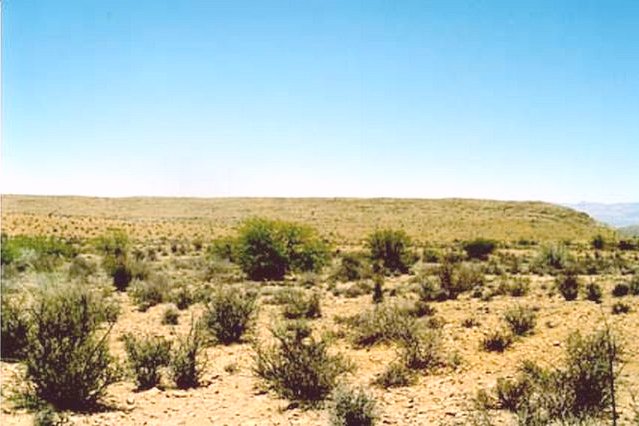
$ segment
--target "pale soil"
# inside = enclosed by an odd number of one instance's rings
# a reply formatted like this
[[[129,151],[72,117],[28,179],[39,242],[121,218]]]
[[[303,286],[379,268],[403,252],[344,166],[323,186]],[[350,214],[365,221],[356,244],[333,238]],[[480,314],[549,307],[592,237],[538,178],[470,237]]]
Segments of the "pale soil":
[[[461,366],[454,371],[449,369],[420,377],[418,383],[411,387],[385,390],[371,386],[369,382],[395,358],[396,352],[392,346],[383,345],[355,350],[346,338],[340,338],[333,345],[334,350],[345,353],[357,366],[355,373],[344,376],[344,380],[353,385],[364,386],[378,401],[382,424],[435,425],[462,425],[471,423],[469,411],[473,396],[478,389],[494,386],[497,377],[512,376],[521,360],[531,359],[546,365],[554,365],[562,360],[565,340],[571,332],[577,330],[588,333],[602,326],[605,316],[625,347],[619,402],[622,417],[620,424],[631,424],[631,391],[639,395],[639,297],[628,296],[621,299],[634,306],[634,312],[624,315],[610,315],[610,307],[615,300],[610,295],[615,279],[598,277],[604,282],[604,303],[600,305],[585,301],[566,302],[558,295],[549,297],[541,285],[551,286],[550,278],[534,278],[531,293],[523,299],[500,295],[488,303],[462,295],[459,300],[432,304],[437,308],[436,315],[446,320],[443,329],[447,352],[458,351],[462,359]],[[132,379],[109,387],[107,402],[113,407],[109,411],[91,414],[71,414],[72,424],[88,425],[327,425],[328,419],[327,410],[303,410],[299,408],[287,408],[290,403],[262,390],[261,382],[252,374],[253,350],[250,342],[228,346],[214,346],[206,350],[207,363],[202,387],[186,391],[174,389],[167,379],[163,390],[155,389],[136,393]],[[122,313],[111,336],[112,351],[122,360],[125,356],[118,338],[125,332],[162,334],[185,333],[189,326],[191,315],[196,316],[201,308],[197,305],[181,313],[178,327],[161,325],[161,315],[166,305],[155,306],[144,313],[137,311],[126,295],[122,295]],[[518,341],[504,353],[486,353],[479,348],[482,333],[500,326],[502,313],[516,302],[540,308],[534,334]],[[370,296],[348,299],[325,292],[322,305],[323,317],[314,321],[316,329],[338,331],[341,327],[333,322],[334,315],[351,315],[372,306]],[[17,410],[6,397],[20,380],[20,366],[2,362],[2,425],[31,425],[32,415],[23,410]],[[256,332],[260,341],[268,340],[268,328],[280,315],[278,306],[262,304]],[[504,413],[493,412],[495,424],[512,424],[514,420]],[[471,315],[481,323],[477,328],[464,328],[460,323]],[[406,276],[387,284],[387,288],[408,286]],[[232,362],[240,368],[231,374],[224,369]]]

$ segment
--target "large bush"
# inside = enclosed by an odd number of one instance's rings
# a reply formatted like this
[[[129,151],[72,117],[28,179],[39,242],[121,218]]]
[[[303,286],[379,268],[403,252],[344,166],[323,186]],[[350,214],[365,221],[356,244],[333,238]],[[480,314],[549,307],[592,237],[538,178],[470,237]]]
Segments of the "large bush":
[[[407,273],[410,267],[415,260],[415,256],[410,253],[409,250],[411,243],[410,239],[406,233],[402,230],[382,229],[374,232],[369,236],[366,242],[369,249],[371,259],[375,262],[381,263],[384,269],[390,272],[396,272]]]
[[[27,312],[24,305],[25,301],[23,296],[16,292],[11,292],[3,286],[0,296],[1,303],[0,310],[1,317],[0,322],[1,334],[0,353],[2,359],[22,359],[25,354],[25,348],[27,344],[27,337],[29,329],[31,323],[31,319]]]
[[[491,253],[496,249],[497,245],[495,241],[481,238],[479,238],[474,240],[465,242],[463,245],[463,248],[469,258],[472,259],[486,260]]]
[[[203,322],[207,329],[219,343],[228,344],[239,341],[244,334],[251,326],[255,318],[256,309],[257,293],[240,289],[236,287],[224,286],[215,291],[212,295],[204,313]]]
[[[244,271],[251,280],[281,280],[289,271],[317,271],[327,263],[329,253],[327,244],[320,240],[312,228],[294,223],[259,218],[255,218],[246,221],[241,227],[235,245],[235,257]]]
[[[28,335],[26,351],[26,375],[31,384],[32,395],[60,409],[86,409],[99,402],[105,391],[107,386],[118,380],[119,375],[113,359],[110,355],[106,338],[111,327],[101,331],[101,323],[107,320],[112,323],[109,306],[104,300],[88,290],[74,286],[47,289],[37,296],[33,309],[33,324]]]

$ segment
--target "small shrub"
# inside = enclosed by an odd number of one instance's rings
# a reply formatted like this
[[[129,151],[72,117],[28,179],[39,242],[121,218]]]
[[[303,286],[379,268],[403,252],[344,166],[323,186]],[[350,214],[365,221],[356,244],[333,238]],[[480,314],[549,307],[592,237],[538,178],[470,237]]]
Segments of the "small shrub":
[[[437,283],[428,279],[422,282],[420,292],[420,298],[425,301],[434,300],[439,300],[456,299],[458,295],[474,288],[481,288],[485,282],[485,278],[480,269],[472,265],[454,263],[449,261],[445,261],[437,268]]]
[[[68,274],[70,278],[78,278],[83,279],[93,275],[97,272],[97,266],[94,262],[87,258],[79,255],[74,257],[69,267]]]
[[[107,304],[88,291],[71,285],[51,290],[47,289],[37,296],[33,309],[33,325],[29,331],[26,352],[26,375],[31,384],[31,393],[39,399],[47,402],[59,409],[81,409],[91,407],[101,399],[107,386],[118,380],[119,373],[109,352],[106,338],[110,329],[98,337],[98,328],[100,323],[107,319],[106,308]]]
[[[462,322],[462,326],[465,328],[472,328],[476,327],[480,325],[479,321],[476,318],[472,317],[466,317]]]
[[[414,331],[406,334],[399,343],[402,349],[402,360],[405,366],[413,370],[430,370],[443,364],[441,337],[439,333],[431,330],[424,332]]]
[[[370,426],[374,425],[377,419],[375,401],[361,389],[357,391],[339,388],[332,394],[333,404],[331,408],[331,426]]]
[[[236,260],[235,256],[237,248],[236,247],[236,240],[232,237],[226,236],[213,240],[207,251],[208,257],[217,260],[224,260],[232,262]]]
[[[280,297],[285,297],[283,313],[284,317],[288,319],[295,319],[304,318],[309,319],[321,317],[321,306],[320,304],[321,296],[319,292],[314,292],[308,295],[302,290],[296,289],[287,291]]]
[[[601,250],[605,248],[606,244],[605,238],[600,234],[596,234],[591,241],[591,246],[596,250]]]
[[[414,317],[410,315],[409,310],[403,309],[396,304],[384,303],[375,306],[374,308],[354,316],[348,319],[347,323],[353,330],[353,341],[358,346],[368,346],[382,342],[399,341],[402,339],[416,327],[416,321]]]
[[[600,285],[594,282],[591,282],[587,285],[586,290],[586,296],[587,300],[592,301],[599,304],[601,301],[603,293],[601,288]]]
[[[630,294],[637,296],[639,296],[639,271],[636,271],[633,276],[630,282],[629,286]]]
[[[490,332],[483,338],[482,342],[482,346],[486,351],[491,352],[503,352],[507,348],[513,343],[513,339],[512,334],[506,331],[502,330],[495,330]]]
[[[559,244],[557,245],[550,245],[542,247],[534,263],[537,269],[542,270],[549,270],[553,272],[566,269],[570,262],[570,257],[567,248],[563,245]]]
[[[206,328],[215,337],[218,342],[226,345],[234,342],[238,342],[245,332],[249,329],[253,322],[257,307],[256,303],[258,294],[255,292],[251,292],[228,286],[222,286],[213,293],[207,306],[203,317],[203,321]]]
[[[631,310],[630,306],[626,303],[618,301],[613,304],[612,309],[612,313],[617,315],[618,314],[625,314],[630,312]]]
[[[370,267],[362,256],[356,253],[345,253],[341,255],[338,266],[331,276],[335,279],[344,282],[360,280],[369,276],[370,274]]]
[[[69,423],[69,419],[64,413],[60,413],[55,410],[51,405],[45,405],[39,408],[34,415],[33,422],[34,426],[61,426]]]
[[[312,404],[324,400],[335,387],[338,376],[350,369],[348,364],[341,355],[330,355],[328,351],[328,343],[324,340],[315,338],[297,330],[276,329],[272,332],[277,342],[273,347],[257,347],[254,370],[257,376],[261,378],[275,391],[281,396],[288,399]]]
[[[509,295],[513,297],[522,297],[529,293],[530,285],[530,278],[518,276],[508,279],[504,279],[500,282],[498,287],[494,293],[503,295],[505,294]]]
[[[145,311],[149,308],[158,304],[162,303],[167,300],[169,292],[170,286],[168,279],[164,275],[154,274],[145,281],[135,280],[127,292],[139,308],[140,311]]]
[[[519,305],[506,311],[504,315],[504,319],[508,325],[510,329],[515,335],[522,336],[531,332],[535,325],[536,321],[536,313],[530,308]]]
[[[161,337],[136,337],[131,334],[126,334],[123,337],[128,358],[129,365],[134,374],[138,389],[149,389],[160,383],[160,368],[168,365],[170,360],[171,342]]]
[[[3,287],[0,296],[1,305],[0,308],[0,328],[1,332],[0,337],[0,355],[3,360],[19,359],[23,359],[25,355],[25,349],[27,345],[27,337],[31,323],[31,319],[26,310],[24,297],[15,292],[9,292]]]
[[[408,251],[411,244],[410,239],[404,231],[398,230],[384,229],[386,230],[378,230],[369,235],[366,243],[369,250],[371,259],[375,262],[380,262],[384,269],[392,273],[393,272],[407,273],[410,266],[415,260]]]
[[[167,325],[177,325],[179,320],[179,313],[177,309],[173,306],[168,306],[164,311],[162,317],[162,324]]]
[[[377,304],[382,302],[384,297],[383,292],[383,288],[384,278],[381,274],[377,274],[374,278],[374,283],[372,299],[373,303]]]
[[[560,293],[566,301],[572,301],[576,299],[578,295],[580,284],[576,273],[568,271],[556,278],[556,287]]]
[[[612,294],[615,297],[622,297],[628,295],[630,292],[630,287],[628,284],[624,283],[617,283],[613,289]]]
[[[393,362],[379,375],[374,379],[373,384],[384,388],[403,387],[412,385],[415,381],[415,376],[414,371],[410,369],[402,362]]]
[[[197,324],[192,323],[189,334],[177,340],[177,347],[174,351],[169,362],[169,366],[172,378],[176,386],[181,389],[195,388],[199,386],[203,367],[202,353],[203,345],[202,337]]]
[[[488,239],[479,238],[474,240],[463,243],[463,248],[467,255],[471,259],[486,260],[491,253],[493,253],[497,246],[496,242]]]
[[[174,303],[179,310],[185,310],[195,302],[195,297],[192,291],[185,285],[179,285],[170,295],[169,300]]]

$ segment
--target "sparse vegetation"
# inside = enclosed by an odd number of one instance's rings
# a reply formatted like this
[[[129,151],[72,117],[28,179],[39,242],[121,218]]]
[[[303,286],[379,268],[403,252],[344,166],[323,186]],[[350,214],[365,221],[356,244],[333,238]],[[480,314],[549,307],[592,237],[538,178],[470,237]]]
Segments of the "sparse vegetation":
[[[596,303],[601,303],[601,299],[603,294],[600,284],[599,286],[596,282],[591,282],[587,285],[586,290],[586,296],[587,300],[592,301]]]
[[[205,360],[203,358],[203,342],[200,329],[197,323],[192,322],[191,327],[188,334],[178,339],[169,362],[169,366],[172,378],[176,386],[181,389],[186,389],[198,387],[200,385],[201,377]]]
[[[579,291],[580,283],[578,277],[575,272],[570,271],[566,271],[556,279],[556,285],[557,289],[566,301],[572,301],[576,299],[578,295]]]
[[[479,238],[474,240],[465,242],[463,245],[463,248],[467,255],[469,259],[487,260],[489,255],[493,253],[497,246],[495,241],[482,238]]]
[[[498,330],[491,331],[485,335],[482,341],[482,346],[486,351],[491,352],[502,352],[510,346],[513,342],[513,337],[511,333],[507,331],[498,329]]]
[[[520,305],[518,305],[506,311],[504,315],[504,319],[512,332],[516,335],[521,336],[528,334],[533,330],[536,322],[536,313],[531,308]]]

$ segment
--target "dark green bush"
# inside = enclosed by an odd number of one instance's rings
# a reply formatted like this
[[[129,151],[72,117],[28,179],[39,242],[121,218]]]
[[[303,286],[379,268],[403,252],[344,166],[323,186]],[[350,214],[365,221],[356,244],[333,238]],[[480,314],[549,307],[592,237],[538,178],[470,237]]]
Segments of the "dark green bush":
[[[29,331],[26,352],[26,375],[31,385],[31,393],[36,397],[51,404],[59,409],[87,409],[100,401],[108,385],[118,381],[119,373],[109,352],[107,338],[110,328],[100,334],[100,323],[110,318],[108,304],[89,291],[73,286],[65,286],[60,288],[45,291],[37,296],[33,309],[33,325]]]
[[[574,272],[570,271],[566,271],[557,278],[555,284],[557,289],[566,301],[572,301],[576,299],[578,295],[579,291],[580,283],[578,277]]]
[[[522,336],[531,332],[535,326],[536,320],[536,313],[531,308],[518,305],[506,311],[504,315],[504,319],[510,329],[515,335]]]
[[[141,280],[146,280],[150,273],[148,265],[139,257],[131,256],[129,252],[130,246],[127,234],[122,231],[115,231],[110,234],[97,239],[96,246],[99,251],[103,254],[102,266],[106,273],[113,279],[113,283],[117,290],[124,291],[134,279]]]
[[[25,307],[25,298],[20,294],[16,292],[10,292],[3,286],[0,296],[1,303],[0,310],[1,317],[0,322],[1,335],[0,354],[3,360],[14,360],[22,359],[25,355],[25,349],[27,345],[27,339],[28,333],[31,323],[31,319]]]
[[[169,296],[169,300],[176,305],[179,310],[185,310],[195,302],[195,296],[188,286],[184,285],[179,285],[173,290]]]
[[[594,249],[599,250],[600,250],[604,249],[606,245],[606,241],[603,235],[599,234],[597,234],[597,235],[593,237],[591,241],[591,245]]]
[[[274,346],[268,347],[257,347],[254,371],[261,378],[276,392],[281,396],[288,399],[313,404],[324,400],[336,386],[338,376],[350,369],[349,365],[341,355],[330,355],[328,351],[328,343],[324,340],[309,336],[296,330],[276,329],[273,334],[278,343]]]
[[[415,255],[409,252],[411,241],[407,234],[402,230],[383,229],[373,232],[367,239],[366,243],[369,250],[372,261],[380,263],[385,270],[392,273],[394,272],[407,273],[410,267],[416,260]]]
[[[177,309],[173,306],[168,306],[164,311],[162,317],[162,324],[167,325],[177,325],[179,320],[179,313]]]
[[[596,303],[601,303],[601,301],[603,293],[601,288],[600,285],[595,282],[590,282],[586,287],[586,296],[587,300],[592,301]]]
[[[377,304],[382,302],[384,297],[383,288],[384,279],[383,275],[379,274],[376,274],[373,280],[374,282],[373,292],[372,299],[373,303]]]
[[[203,322],[206,328],[218,342],[226,345],[238,341],[251,326],[255,318],[257,297],[257,293],[229,286],[222,286],[214,291],[206,307],[203,318]]]
[[[203,341],[199,325],[192,322],[189,333],[177,340],[177,347],[175,347],[169,362],[169,367],[173,381],[178,388],[185,389],[199,387],[204,363],[202,357],[203,345]]]
[[[149,389],[160,383],[160,368],[168,365],[170,360],[171,342],[161,337],[152,336],[136,337],[130,333],[123,336],[129,365],[134,374],[139,389]]]
[[[513,337],[510,332],[498,329],[490,332],[483,338],[482,342],[482,346],[486,351],[491,352],[503,352],[507,348],[513,343]]]
[[[375,400],[362,390],[354,390],[339,388],[332,395],[333,403],[331,407],[331,426],[371,426],[375,424],[377,419]]]
[[[611,312],[616,315],[629,313],[631,310],[630,306],[626,303],[618,301],[613,304]]]
[[[493,253],[497,246],[496,241],[480,238],[474,240],[465,242],[463,245],[463,248],[469,258],[472,259],[484,260],[488,259],[488,256]]]
[[[246,220],[240,229],[236,243],[236,257],[240,265],[249,278],[255,280],[280,280],[290,271],[318,271],[327,263],[329,256],[328,246],[316,236],[315,231],[309,227],[293,223],[257,218]]]
[[[615,297],[622,297],[628,295],[630,292],[630,287],[628,284],[624,283],[617,283],[613,289],[612,294]]]

